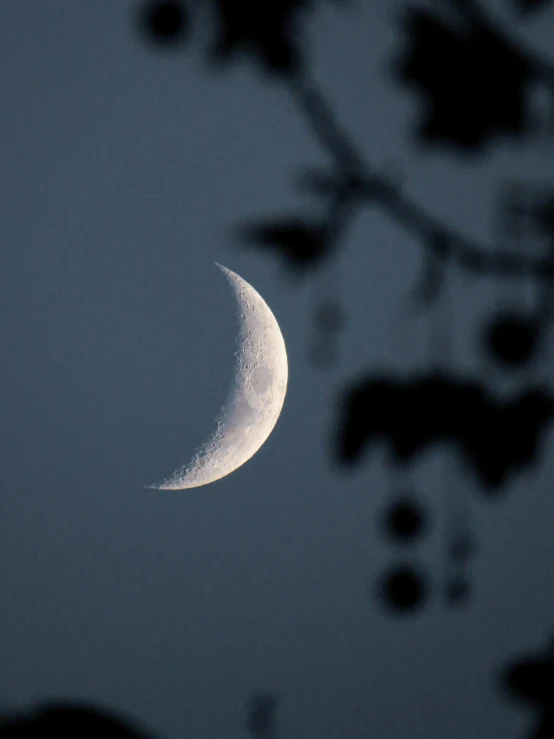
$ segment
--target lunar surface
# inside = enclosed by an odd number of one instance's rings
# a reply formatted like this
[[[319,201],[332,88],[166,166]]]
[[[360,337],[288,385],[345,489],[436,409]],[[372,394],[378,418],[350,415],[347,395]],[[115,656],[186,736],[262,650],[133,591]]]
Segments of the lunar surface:
[[[157,489],[176,490],[202,486],[222,478],[231,473],[251,458],[264,443],[275,426],[283,405],[288,381],[288,364],[284,340],[277,322],[269,307],[255,289],[238,275],[225,267],[215,263],[225,274],[237,300],[237,312],[239,320],[238,347],[235,353],[235,368],[233,386],[227,401],[221,409],[213,435],[197,449],[189,463],[175,471],[173,475],[162,483],[149,486]]]

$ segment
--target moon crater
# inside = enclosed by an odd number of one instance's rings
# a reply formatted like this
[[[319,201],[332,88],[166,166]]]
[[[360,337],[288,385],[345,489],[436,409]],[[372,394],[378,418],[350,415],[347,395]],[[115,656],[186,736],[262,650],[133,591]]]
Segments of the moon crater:
[[[260,394],[266,393],[272,385],[272,375],[270,370],[264,366],[258,366],[253,371],[250,378],[250,384],[255,393]]]

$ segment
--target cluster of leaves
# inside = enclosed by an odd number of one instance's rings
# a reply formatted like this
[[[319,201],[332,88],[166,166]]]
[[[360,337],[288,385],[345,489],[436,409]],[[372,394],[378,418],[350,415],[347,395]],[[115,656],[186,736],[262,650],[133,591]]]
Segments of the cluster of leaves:
[[[333,252],[354,210],[379,192],[368,193],[368,174],[361,194],[358,157],[314,87],[307,90],[305,33],[302,24],[325,0],[169,0],[153,0],[146,5],[143,19],[150,34],[170,45],[185,38],[192,28],[192,17],[201,4],[210,9],[214,30],[208,56],[226,65],[245,54],[267,73],[289,83],[314,131],[333,156],[335,167],[332,171],[308,170],[299,185],[316,197],[323,206],[318,217],[290,212],[244,223],[237,229],[242,244],[278,255],[293,274],[304,275],[323,264]],[[502,135],[523,136],[529,126],[528,92],[539,72],[536,62],[526,51],[514,46],[472,1],[450,0],[451,15],[407,3],[401,22],[402,51],[396,60],[398,81],[415,87],[426,106],[419,127],[419,140],[425,144],[448,144],[460,153],[478,153]],[[537,393],[502,404],[488,396],[482,387],[465,385],[450,377],[415,378],[410,384],[369,377],[349,391],[340,425],[338,458],[355,463],[370,439],[380,435],[388,438],[400,461],[412,457],[430,443],[445,438],[457,445],[488,489],[502,485],[510,471],[535,459],[538,434],[551,415],[551,399]],[[422,235],[426,244],[424,268],[416,296],[427,308],[436,304],[441,291],[445,270],[455,251],[455,242],[400,197],[400,193],[388,185],[380,190],[381,201]],[[485,338],[490,356],[509,367],[521,366],[533,356],[540,337],[535,328],[513,316],[495,321]],[[477,273],[493,263],[491,256],[475,249],[464,249],[458,261],[464,267]],[[536,222],[546,235],[554,236],[554,208],[548,199],[536,206]],[[514,0],[516,10],[527,15],[544,7],[546,0]],[[328,335],[335,334],[337,311],[332,314]],[[515,258],[512,264],[498,264],[504,270],[520,268]]]
[[[546,425],[554,417],[554,398],[541,389],[528,390],[507,401],[491,396],[479,381],[462,379],[438,373],[397,380],[388,373],[368,377],[348,389],[341,403],[338,429],[337,460],[344,465],[356,463],[369,445],[382,441],[388,442],[398,462],[405,465],[426,451],[428,447],[443,442],[457,446],[462,457],[489,494],[499,490],[513,472],[537,461],[539,439]]]
[[[151,736],[126,719],[124,720],[110,712],[101,709],[89,703],[59,701],[44,704],[31,711],[24,711],[0,718],[0,738],[5,739],[42,739],[46,737],[56,737],[56,739],[74,739],[78,737],[103,737],[103,739],[147,739]]]
[[[528,87],[533,77],[533,69],[527,59],[498,35],[489,27],[474,23],[460,27],[441,19],[432,11],[411,6],[406,12],[404,21],[408,44],[404,57],[399,61],[398,74],[400,80],[416,86],[426,103],[426,110],[418,131],[420,139],[426,143],[454,145],[465,151],[478,151],[493,139],[504,134],[520,135],[524,133],[529,122],[527,101]]]
[[[290,75],[298,71],[302,63],[302,36],[299,26],[299,18],[314,10],[315,0],[225,0],[204,0],[203,5],[210,8],[215,28],[208,56],[211,60],[227,63],[241,53],[246,54],[261,65],[265,72],[282,76]],[[148,37],[169,46],[184,40],[192,29],[191,19],[201,0],[154,0],[147,3],[142,9],[141,22]]]
[[[271,218],[266,221],[245,225],[240,228],[241,237],[244,243],[274,251],[278,253],[285,263],[297,270],[312,268],[326,255],[326,234],[324,226],[320,223],[311,219],[293,215],[281,218]]]
[[[403,49],[396,61],[397,80],[416,88],[427,106],[418,128],[421,143],[447,145],[465,153],[477,153],[501,135],[525,135],[529,122],[528,97],[529,87],[537,75],[536,67],[526,54],[505,40],[494,25],[469,15],[457,24],[444,18],[434,10],[407,5],[403,17]],[[268,74],[290,82],[303,76],[307,67],[305,22],[326,0],[213,0],[151,0],[144,6],[141,18],[148,36],[171,47],[189,37],[193,24],[191,20],[200,5],[209,8],[214,29],[207,58],[227,66],[241,56],[246,56]],[[312,217],[293,213],[248,224],[240,233],[244,244],[278,254],[291,271],[306,274],[308,267],[320,266],[330,253],[331,218],[316,222]],[[334,201],[330,194],[337,193],[345,173],[312,173],[304,181],[314,195],[323,198],[323,205],[332,210]],[[323,111],[311,106],[313,128],[326,126]],[[517,8],[528,13],[539,7],[538,3],[520,1]],[[339,136],[326,144],[339,147]],[[474,255],[475,270],[483,266]]]

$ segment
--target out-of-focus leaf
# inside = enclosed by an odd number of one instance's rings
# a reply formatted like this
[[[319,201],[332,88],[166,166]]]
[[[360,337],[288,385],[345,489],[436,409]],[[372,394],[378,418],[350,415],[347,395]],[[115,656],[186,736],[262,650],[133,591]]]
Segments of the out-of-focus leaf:
[[[298,217],[292,217],[282,220],[275,220],[254,224],[245,225],[241,227],[239,233],[242,241],[261,249],[269,249],[280,254],[289,268],[299,270],[303,270],[318,263],[326,253],[325,231],[320,224]]]
[[[554,196],[552,196],[545,198],[534,206],[533,211],[536,226],[541,234],[547,238],[554,246]]]
[[[261,61],[266,71],[282,75],[291,75],[297,70],[301,62],[301,44],[299,39],[298,22],[298,14],[314,9],[312,0],[243,0],[212,0],[215,6],[215,14],[217,25],[216,39],[212,48],[212,57],[226,61],[239,52],[252,54],[257,60]]]
[[[535,739],[550,739],[554,734],[554,656],[552,652],[552,646],[548,645],[547,649],[542,654],[538,653],[527,656],[522,656],[505,666],[499,674],[499,686],[507,695],[509,699],[527,704],[538,711],[537,721],[529,735]]]
[[[411,543],[422,536],[429,527],[428,515],[423,505],[415,498],[413,494],[409,494],[391,503],[386,509],[382,521],[384,533],[396,543]]]
[[[540,436],[554,416],[554,398],[541,389],[531,389],[512,399],[504,400],[491,395],[480,383],[434,372],[400,380],[388,375],[375,375],[356,383],[347,390],[341,404],[335,455],[338,463],[351,465],[358,462],[366,449],[379,441],[387,442],[399,464],[406,464],[435,444],[448,443],[458,447],[463,459],[489,493],[498,492],[514,472],[537,462]]]
[[[512,664],[503,675],[503,685],[507,693],[512,697],[518,700],[541,704],[546,704],[551,701],[554,696],[554,659],[533,659],[527,658]]]
[[[526,103],[527,87],[532,75],[527,62],[500,38],[487,28],[475,27],[458,29],[425,8],[409,7],[406,12],[404,24],[408,47],[398,64],[398,76],[401,81],[416,86],[426,102],[425,113],[419,127],[419,138],[423,143],[449,145],[465,152],[477,152],[492,139],[502,134],[519,135],[524,134],[528,120]]]
[[[397,615],[412,615],[418,612],[423,606],[429,595],[429,582],[422,568],[411,563],[403,562],[394,566],[382,576],[378,584],[378,590],[377,594],[381,605],[389,612],[393,612]]]
[[[512,311],[508,311],[496,314],[487,326],[483,338],[483,347],[487,355],[496,363],[507,369],[515,370],[531,363],[537,355],[541,338],[541,325],[538,318]]]
[[[113,714],[100,709],[90,704],[77,702],[57,702],[46,704],[31,712],[22,712],[16,715],[5,717],[0,722],[0,737],[7,739],[42,739],[42,737],[50,737],[58,739],[71,739],[79,737],[102,737],[106,739],[146,739],[151,735],[146,733],[140,728]]]
[[[188,9],[183,0],[148,0],[139,10],[141,26],[148,39],[161,47],[168,48],[177,46],[185,40],[189,30],[190,23]]]

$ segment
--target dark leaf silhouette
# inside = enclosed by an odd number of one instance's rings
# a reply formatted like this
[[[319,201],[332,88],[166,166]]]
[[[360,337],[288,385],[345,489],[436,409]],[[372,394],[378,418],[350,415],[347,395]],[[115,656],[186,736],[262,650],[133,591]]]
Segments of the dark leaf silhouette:
[[[298,14],[312,9],[313,3],[309,0],[237,0],[214,0],[218,28],[216,39],[212,49],[213,57],[227,61],[232,56],[240,52],[253,54],[256,59],[262,62],[265,71],[282,75],[290,75],[297,71],[301,62],[298,23]]]
[[[402,614],[409,614],[422,607],[427,595],[428,589],[427,583],[422,571],[410,564],[403,563],[394,566],[381,578],[378,584],[378,593],[381,603],[387,610]]]
[[[182,42],[186,38],[189,22],[188,11],[184,3],[178,0],[152,0],[142,6],[140,20],[147,37],[152,41],[163,47],[172,47]]]
[[[503,669],[500,674],[499,686],[511,700],[529,704],[539,712],[535,726],[529,736],[533,739],[550,739],[554,734],[554,655],[551,647],[543,656],[537,654],[530,657],[523,657],[513,662]]]
[[[484,337],[485,351],[497,363],[508,369],[515,369],[530,362],[534,357],[536,353],[540,336],[540,324],[532,318],[515,312],[506,312],[496,315],[486,328]]]
[[[439,442],[456,444],[465,462],[489,492],[497,491],[515,471],[536,462],[540,434],[554,414],[554,399],[543,390],[531,389],[508,401],[490,395],[480,383],[436,372],[402,380],[387,374],[376,375],[357,383],[346,391],[338,424],[338,443],[335,451],[337,460],[343,464],[355,464],[369,445],[381,440],[388,442],[399,463],[406,464],[429,447]]]
[[[246,726],[248,732],[256,739],[263,739],[270,736],[274,732],[277,706],[277,698],[273,693],[265,692],[254,693],[248,702]]]
[[[399,62],[399,77],[401,81],[416,85],[426,102],[425,115],[419,129],[419,138],[429,144],[446,144],[467,152],[476,152],[494,137],[505,134],[523,134],[528,121],[525,101],[531,72],[526,61],[491,31],[487,28],[475,25],[462,29],[452,26],[429,10],[412,7],[406,10],[405,29],[408,36],[408,49]]]
[[[503,688],[515,699],[540,705],[545,704],[554,698],[554,659],[531,659],[527,658],[512,665],[503,674]]]
[[[543,199],[536,204],[534,210],[534,214],[536,225],[540,233],[548,239],[554,245],[554,198],[553,196]]]
[[[147,739],[152,736],[114,715],[89,704],[73,702],[53,702],[40,707],[33,711],[6,717],[0,721],[0,739],[54,739],[74,739],[78,737],[86,737],[108,739]]]
[[[288,219],[243,226],[239,229],[240,236],[245,243],[257,246],[259,248],[268,248],[279,253],[290,268],[304,269],[317,263],[326,254],[325,231],[320,225],[301,218],[293,217]]]
[[[386,510],[384,520],[384,528],[386,533],[397,541],[412,541],[423,534],[428,525],[427,518],[423,507],[409,497],[408,498],[397,501]]]

